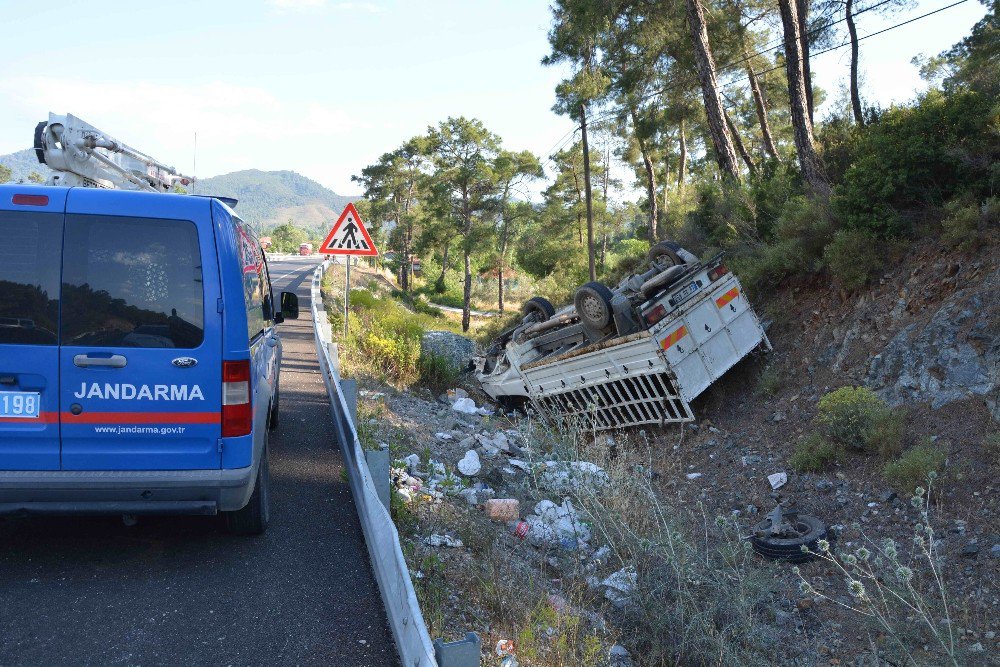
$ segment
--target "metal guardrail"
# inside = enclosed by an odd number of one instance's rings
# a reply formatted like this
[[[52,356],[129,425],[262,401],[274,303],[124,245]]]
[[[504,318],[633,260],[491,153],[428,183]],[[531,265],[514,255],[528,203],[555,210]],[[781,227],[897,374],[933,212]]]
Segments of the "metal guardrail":
[[[438,667],[434,648],[427,630],[400,545],[398,533],[387,510],[380,501],[351,416],[351,412],[330,354],[331,328],[320,294],[320,282],[326,267],[326,261],[314,271],[311,289],[311,309],[314,325],[315,340],[323,379],[330,399],[331,413],[342,452],[352,494],[364,534],[372,568],[380,591],[385,611],[401,662],[404,667]]]

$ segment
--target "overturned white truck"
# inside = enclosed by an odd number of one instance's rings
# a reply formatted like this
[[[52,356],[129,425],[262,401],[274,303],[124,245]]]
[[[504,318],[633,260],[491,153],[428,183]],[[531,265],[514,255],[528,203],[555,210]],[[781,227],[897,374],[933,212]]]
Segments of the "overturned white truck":
[[[738,361],[757,348],[772,348],[736,277],[725,267],[721,253],[705,263],[669,240],[655,245],[649,252],[649,270],[624,278],[614,291],[595,281],[578,288],[573,303],[557,311],[545,298],[534,297],[525,304],[522,323],[503,332],[483,355],[474,359],[477,377],[486,392],[503,405],[514,407],[528,402],[549,419],[573,421],[597,430],[694,420],[689,403]]]

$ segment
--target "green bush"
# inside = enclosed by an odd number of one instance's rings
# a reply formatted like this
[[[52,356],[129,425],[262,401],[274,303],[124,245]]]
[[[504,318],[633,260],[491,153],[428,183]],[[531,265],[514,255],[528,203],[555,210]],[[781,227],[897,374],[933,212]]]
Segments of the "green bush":
[[[359,289],[352,289],[349,296],[350,305],[352,309],[371,309],[375,308],[378,302],[378,298],[372,293],[368,291]]]
[[[922,443],[914,446],[908,450],[897,460],[886,464],[883,470],[883,476],[896,491],[901,494],[911,494],[917,487],[926,486],[929,477],[932,473],[939,478],[943,475],[948,455],[947,449],[927,440]]]
[[[902,416],[889,408],[880,398],[867,388],[847,386],[824,395],[819,401],[817,421],[822,430],[822,435],[834,442],[845,447],[863,451],[877,453],[886,458],[898,453],[901,448],[903,433]]]
[[[817,473],[822,471],[837,460],[841,451],[840,447],[819,434],[812,434],[799,440],[789,461],[790,465],[797,471]]]
[[[879,249],[880,244],[871,232],[857,229],[843,229],[836,233],[832,241],[823,252],[824,263],[834,279],[841,287],[852,291],[863,287],[882,267],[883,259]]]
[[[419,383],[430,389],[436,394],[444,391],[455,386],[459,380],[460,369],[446,356],[423,349],[418,360]]]
[[[973,250],[979,247],[985,240],[989,231],[997,227],[1000,222],[1000,197],[990,197],[982,205],[972,204],[959,200],[949,202],[945,207],[947,216],[942,222],[942,239],[945,243],[964,251]]]
[[[914,231],[921,214],[928,208],[940,207],[953,198],[964,194],[981,201],[997,190],[995,165],[1000,159],[1000,136],[990,128],[995,121],[994,99],[972,92],[957,92],[947,95],[938,90],[930,90],[916,105],[890,108],[864,129],[853,135],[841,184],[835,188],[833,203],[838,216],[848,229],[864,229],[881,238],[904,236]]]
[[[778,393],[783,383],[783,379],[779,371],[773,366],[769,366],[762,370],[758,377],[756,392],[757,394],[767,396],[772,396]]]

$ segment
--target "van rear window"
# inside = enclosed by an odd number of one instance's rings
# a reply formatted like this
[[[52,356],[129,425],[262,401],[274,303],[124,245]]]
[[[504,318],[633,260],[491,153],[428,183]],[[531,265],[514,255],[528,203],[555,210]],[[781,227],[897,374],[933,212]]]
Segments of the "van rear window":
[[[62,240],[62,213],[0,211],[0,344],[57,345],[59,303],[59,262]]]
[[[63,269],[62,314],[62,345],[155,348],[194,348],[202,343],[204,331],[204,306],[202,268],[196,225],[187,221],[83,215],[67,215]]]

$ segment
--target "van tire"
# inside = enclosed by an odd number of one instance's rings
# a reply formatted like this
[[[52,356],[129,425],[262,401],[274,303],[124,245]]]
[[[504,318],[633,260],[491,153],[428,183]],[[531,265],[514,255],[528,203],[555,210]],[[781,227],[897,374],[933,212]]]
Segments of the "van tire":
[[[270,485],[267,442],[265,443],[255,482],[254,490],[246,506],[238,510],[226,512],[225,517],[227,528],[231,533],[239,535],[259,535],[264,533],[269,523],[269,513]]]
[[[267,426],[268,430],[275,430],[279,424],[279,413],[280,391],[280,387],[277,386],[268,416]]]

